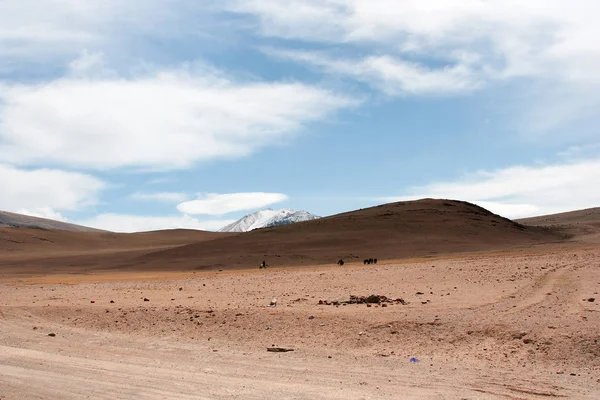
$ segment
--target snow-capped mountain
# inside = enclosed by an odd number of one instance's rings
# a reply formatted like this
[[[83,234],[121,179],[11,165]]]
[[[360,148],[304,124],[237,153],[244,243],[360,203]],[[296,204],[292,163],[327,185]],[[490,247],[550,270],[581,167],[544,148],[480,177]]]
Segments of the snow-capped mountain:
[[[289,209],[275,210],[269,208],[264,210],[258,211],[243,217],[239,220],[224,227],[219,230],[221,232],[247,232],[255,229],[289,224],[297,222],[306,221],[321,218],[306,211],[297,211]]]

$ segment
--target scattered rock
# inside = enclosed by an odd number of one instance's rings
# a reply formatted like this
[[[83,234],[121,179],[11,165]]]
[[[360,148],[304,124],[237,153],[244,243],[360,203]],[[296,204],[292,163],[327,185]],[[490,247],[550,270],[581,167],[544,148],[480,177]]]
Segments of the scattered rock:
[[[48,336],[53,337],[57,336],[56,335],[56,333],[48,333]]]
[[[530,344],[534,342],[534,340],[530,338],[524,338],[523,341],[523,343],[528,344]]]
[[[144,298],[143,301],[146,301],[144,302],[151,301],[147,298]]]
[[[271,347],[266,349],[268,350],[266,351],[273,352],[288,352],[293,351],[295,350],[290,348],[276,347]]]
[[[90,303],[95,303],[95,301],[93,300],[91,300]]]
[[[116,302],[114,300],[110,300],[111,305],[112,304]]]
[[[184,289],[181,287],[180,286],[179,291],[182,291]]]
[[[35,326],[34,325],[33,330],[37,330],[38,328],[39,327]]]
[[[586,300],[589,302],[594,302],[595,300],[595,298],[591,297]]]
[[[367,297],[365,301],[368,303],[380,303],[382,300],[381,296],[375,295],[371,295]],[[351,298],[352,300],[352,295]]]
[[[312,314],[311,316],[308,317],[309,320],[311,320],[315,318]]]
[[[332,305],[337,306],[341,304],[343,305],[350,304],[367,304],[368,307],[372,304],[381,304],[385,303],[392,304],[401,304],[405,305],[409,303],[401,298],[389,298],[383,295],[379,295],[359,296],[352,295],[348,298],[341,301],[337,301],[319,300],[318,305]]]

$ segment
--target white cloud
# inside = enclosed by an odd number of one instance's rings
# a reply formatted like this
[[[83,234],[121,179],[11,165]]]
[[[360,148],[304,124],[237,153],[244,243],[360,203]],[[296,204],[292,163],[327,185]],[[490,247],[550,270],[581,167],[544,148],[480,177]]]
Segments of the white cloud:
[[[195,214],[220,215],[238,211],[250,210],[265,207],[272,204],[284,201],[288,199],[286,195],[278,193],[251,192],[247,193],[213,194],[200,195],[198,199],[182,203],[177,206],[178,210],[187,214]]]
[[[235,221],[232,220],[212,220],[202,221],[187,215],[165,216],[146,216],[106,213],[97,215],[89,219],[77,221],[76,223],[82,225],[104,230],[116,232],[138,232],[169,229],[186,229],[207,230],[214,231]]]
[[[123,167],[154,169],[167,169],[186,168],[200,161],[247,155],[264,146],[288,138],[307,123],[327,118],[338,109],[355,104],[352,100],[334,94],[326,90],[298,83],[266,83],[262,82],[240,83],[204,71],[190,70],[162,71],[134,79],[88,79],[64,78],[42,84],[0,85],[0,161],[21,165],[43,163],[100,169]]]
[[[501,215],[512,218],[516,218],[555,213],[600,206],[600,187],[592,183],[600,181],[600,159],[579,160],[567,163],[532,167],[528,166],[519,166],[496,170],[491,172],[481,171],[453,182],[441,182],[419,187],[411,188],[405,196],[379,198],[378,201],[401,201],[422,198],[443,198],[470,201]]]
[[[525,3],[519,0],[461,0],[449,2],[445,0],[431,0],[426,3],[418,0],[395,1],[391,0],[300,0],[290,1],[270,0],[232,0],[227,3],[230,10],[255,16],[262,33],[269,36],[338,43],[378,44],[384,46],[374,49],[391,51],[395,49],[402,54],[445,58],[463,62],[484,62],[493,70],[502,71],[504,75],[516,76],[551,73],[559,74],[567,79],[588,80],[599,77],[600,50],[596,40],[600,33],[595,14],[600,11],[600,4],[594,0],[576,0],[566,3],[561,0],[532,0]]]
[[[326,54],[301,51],[286,51],[267,49],[265,53],[281,58],[308,63],[322,68],[330,73],[346,75],[373,86],[386,94],[394,96],[406,94],[452,94],[471,91],[480,87],[483,83],[483,79],[467,65],[453,65],[442,68],[430,68],[419,64],[388,56],[370,56],[363,59],[354,60],[348,59],[332,59]]]
[[[519,94],[529,93],[524,100],[512,100],[518,103],[509,111],[518,113],[517,128],[524,131],[547,131],[580,118],[589,118],[600,106],[600,47],[597,43],[600,32],[597,16],[600,12],[600,3],[596,0],[577,0],[566,2],[562,0],[430,0],[425,2],[418,0],[397,1],[393,0],[230,0],[226,3],[229,10],[255,18],[255,28],[263,35],[320,44],[320,55],[299,52],[286,54],[289,59],[317,66],[336,76],[342,74],[366,83],[389,95],[422,94],[457,94],[509,82],[519,82]]]
[[[184,10],[184,2],[177,0],[156,0],[134,1],[112,0],[4,0],[0,2],[0,57],[1,61],[14,60],[12,66],[16,68],[22,61],[52,63],[60,63],[66,59],[71,58],[86,47],[103,48],[118,48],[132,37],[165,33],[181,29],[182,20],[189,17],[185,12],[178,12],[174,10]]]
[[[86,49],[84,49],[79,56],[79,57],[70,62],[68,70],[70,77],[81,77],[85,78],[91,76],[100,75],[111,71],[106,67],[104,54],[99,52],[90,52]]]
[[[49,216],[56,215],[56,210],[77,210],[97,203],[99,193],[106,187],[105,183],[94,177],[89,175],[53,169],[38,169],[26,170],[7,165],[0,164],[0,174],[1,178],[0,191],[0,210],[17,212],[27,210],[33,213],[45,213]]]
[[[129,197],[135,200],[148,201],[154,201],[172,203],[179,203],[185,201],[190,197],[186,193],[176,192],[168,192],[146,193],[142,193],[138,192],[133,194]]]
[[[30,216],[42,218],[50,219],[63,222],[68,222],[68,219],[63,216],[58,212],[49,207],[39,207],[35,209],[20,209],[16,211],[17,213]]]

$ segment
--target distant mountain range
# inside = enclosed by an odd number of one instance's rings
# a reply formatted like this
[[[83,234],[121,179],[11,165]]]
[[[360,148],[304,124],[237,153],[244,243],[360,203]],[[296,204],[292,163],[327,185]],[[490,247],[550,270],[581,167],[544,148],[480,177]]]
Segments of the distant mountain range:
[[[219,232],[247,232],[255,229],[290,224],[298,222],[312,220],[320,218],[320,217],[303,210],[297,211],[289,209],[275,210],[269,208],[264,210],[258,211],[243,217],[237,221],[226,226],[220,229]]]

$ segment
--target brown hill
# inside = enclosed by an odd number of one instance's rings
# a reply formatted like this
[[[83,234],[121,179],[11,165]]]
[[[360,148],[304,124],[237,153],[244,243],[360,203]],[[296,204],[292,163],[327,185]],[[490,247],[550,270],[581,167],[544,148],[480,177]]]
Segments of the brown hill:
[[[182,229],[132,233],[92,232],[81,232],[28,228],[0,228],[0,275],[20,273],[29,274],[67,272],[82,272],[92,269],[113,269],[117,266],[125,266],[127,262],[149,252],[225,237],[232,234]]]
[[[586,209],[541,216],[514,220],[517,222],[529,226],[538,226],[552,228],[553,230],[562,232],[565,234],[582,241],[587,241],[594,240],[600,236],[600,207]]]
[[[149,248],[169,246],[178,246],[226,236],[220,233],[195,230],[180,229],[133,233],[93,232],[80,232],[34,228],[0,228],[0,250],[4,253],[26,253],[30,254],[45,253],[61,253],[79,251],[92,252],[114,250],[126,250],[134,248]]]
[[[460,201],[424,199],[416,201],[393,203],[285,226],[265,228],[224,238],[147,254],[139,258],[146,268],[159,268],[167,264],[176,269],[233,268],[254,268],[264,259],[272,265],[294,265],[334,263],[341,257],[347,262],[358,261],[371,257],[381,260],[439,255],[453,253],[498,250],[561,240],[565,237],[546,228],[525,226],[490,212],[476,205]]]
[[[84,226],[43,218],[36,217],[15,213],[0,211],[0,228],[34,228],[49,229],[79,232],[105,232],[105,231]]]

